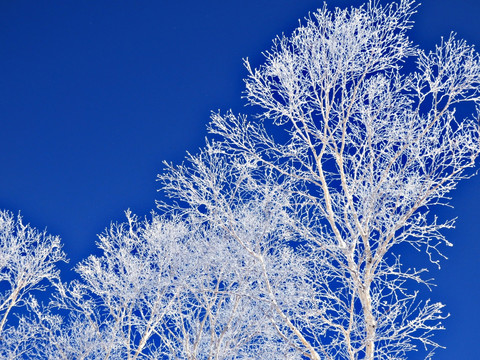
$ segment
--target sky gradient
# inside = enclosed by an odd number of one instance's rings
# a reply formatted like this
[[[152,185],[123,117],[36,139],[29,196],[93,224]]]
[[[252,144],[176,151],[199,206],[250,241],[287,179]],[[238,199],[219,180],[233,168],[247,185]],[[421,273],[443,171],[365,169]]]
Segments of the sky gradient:
[[[186,151],[194,152],[203,145],[210,111],[233,109],[234,113],[248,111],[242,98],[244,71],[241,59],[248,57],[255,66],[262,62],[261,52],[267,50],[276,35],[291,32],[302,18],[322,5],[322,1],[305,0],[179,1],[18,1],[0,1],[0,117],[0,208],[22,213],[26,222],[61,237],[70,263],[62,268],[68,280],[68,269],[95,251],[96,236],[112,221],[123,221],[126,208],[143,217],[155,208],[155,199],[159,198],[156,174],[162,171],[162,160],[181,163]],[[457,227],[446,234],[455,247],[445,250],[449,260],[443,262],[441,271],[431,270],[438,285],[431,294],[434,300],[444,302],[452,316],[444,322],[447,329],[436,338],[448,348],[438,352],[437,360],[478,358],[478,325],[480,321],[480,176],[460,184],[451,197],[455,209],[433,209],[443,216],[458,217]],[[453,31],[472,44],[480,45],[480,5],[479,1],[424,0],[414,18],[416,24],[409,37],[421,47],[429,49]],[[364,1],[329,0],[328,7],[358,5]]]

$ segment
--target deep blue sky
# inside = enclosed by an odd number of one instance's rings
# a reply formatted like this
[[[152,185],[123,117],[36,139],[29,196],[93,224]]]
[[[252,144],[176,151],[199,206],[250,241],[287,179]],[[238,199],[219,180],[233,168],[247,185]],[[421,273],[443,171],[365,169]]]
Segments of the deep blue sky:
[[[61,236],[72,265],[94,251],[96,236],[112,221],[123,220],[123,211],[128,208],[140,215],[147,215],[159,197],[156,176],[162,169],[162,159],[179,163],[187,151],[195,152],[204,142],[210,110],[244,111],[242,58],[249,57],[255,65],[261,62],[261,51],[268,49],[274,36],[292,30],[301,18],[322,5],[322,1],[305,0],[179,1],[16,1],[0,1],[0,208],[22,213],[26,221],[35,226]],[[453,316],[445,322],[448,329],[437,337],[448,349],[439,353],[436,359],[477,359],[478,325],[480,321],[480,235],[480,177],[461,183],[452,196],[455,210],[441,210],[451,216],[458,216],[457,228],[447,234],[455,246],[447,251],[450,260],[443,262],[442,271],[432,271],[439,285],[431,296],[446,303]],[[409,36],[420,46],[430,48],[453,29],[470,43],[480,45],[480,1],[425,0],[415,17],[416,26]],[[330,0],[328,6],[358,5],[364,1]]]

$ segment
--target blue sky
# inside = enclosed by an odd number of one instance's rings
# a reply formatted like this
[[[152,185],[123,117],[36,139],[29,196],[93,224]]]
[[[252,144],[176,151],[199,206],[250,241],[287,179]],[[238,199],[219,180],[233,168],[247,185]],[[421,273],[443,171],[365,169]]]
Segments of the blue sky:
[[[123,221],[123,211],[128,208],[140,215],[147,215],[159,197],[156,176],[162,169],[162,160],[181,162],[187,150],[193,152],[203,145],[210,111],[232,109],[235,113],[245,111],[241,95],[245,73],[241,58],[249,57],[255,65],[261,62],[261,52],[269,48],[273,37],[282,32],[289,33],[308,12],[322,6],[323,2],[310,0],[174,1],[0,1],[0,171],[0,208],[22,213],[28,223],[62,237],[65,249],[71,261],[65,270],[95,251],[96,236],[112,221]],[[439,272],[431,269],[438,285],[431,297],[446,303],[452,316],[445,322],[447,329],[436,338],[448,348],[439,352],[436,359],[477,359],[478,324],[480,320],[480,218],[480,176],[460,184],[452,196],[455,209],[442,209],[441,214],[458,217],[457,228],[447,234],[455,246],[446,252],[449,258]],[[480,45],[480,5],[479,1],[424,0],[415,18],[416,26],[409,36],[420,46],[428,49],[453,30],[470,43]],[[358,5],[364,1],[329,0],[328,7]]]

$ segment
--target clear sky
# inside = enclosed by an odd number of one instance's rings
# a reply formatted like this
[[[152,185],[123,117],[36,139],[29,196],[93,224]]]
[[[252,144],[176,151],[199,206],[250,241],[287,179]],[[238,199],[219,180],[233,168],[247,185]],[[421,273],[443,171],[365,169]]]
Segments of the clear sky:
[[[96,236],[112,221],[123,221],[123,211],[128,208],[140,215],[147,215],[159,197],[156,176],[162,169],[162,160],[181,162],[187,150],[193,152],[204,144],[205,128],[211,110],[243,112],[245,103],[241,98],[245,73],[241,58],[249,57],[256,66],[262,61],[261,52],[269,48],[273,37],[282,32],[289,33],[308,12],[322,6],[323,1],[301,0],[115,1],[29,1],[0,1],[0,208],[22,213],[26,221],[35,226],[61,236],[71,263],[63,268],[66,275],[73,265],[95,251]],[[447,303],[451,317],[445,321],[448,330],[436,336],[448,348],[438,353],[437,360],[478,358],[478,325],[480,321],[480,176],[460,184],[452,196],[455,209],[443,209],[440,213],[458,217],[457,228],[447,234],[455,246],[445,252],[450,260],[444,261],[441,272],[431,270],[439,285],[432,293],[434,300]],[[420,46],[428,49],[453,30],[470,43],[480,45],[480,2],[476,0],[424,0],[415,18],[416,26],[409,36]],[[358,5],[364,1],[328,0],[328,7]]]

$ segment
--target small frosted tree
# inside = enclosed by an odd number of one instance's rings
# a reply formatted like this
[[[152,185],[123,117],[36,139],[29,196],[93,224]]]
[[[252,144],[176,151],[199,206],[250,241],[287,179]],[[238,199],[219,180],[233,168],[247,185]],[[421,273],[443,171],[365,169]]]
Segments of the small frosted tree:
[[[56,266],[57,262],[66,261],[65,255],[61,249],[60,238],[39,231],[27,224],[23,224],[21,216],[16,217],[9,211],[0,211],[0,347],[0,358],[5,359],[16,359],[37,354],[38,341],[43,332],[36,322],[34,314],[39,308],[38,302],[35,297],[36,292],[43,291],[51,284],[59,282],[59,272]]]
[[[76,267],[81,279],[67,285],[58,284],[56,298],[51,305],[66,311],[68,316],[64,318],[49,312],[36,313],[36,326],[42,329],[42,342],[38,349],[40,359],[181,359],[185,360],[220,359],[284,358],[291,351],[270,326],[257,284],[258,268],[241,250],[239,244],[228,234],[223,231],[173,218],[169,219],[156,215],[150,220],[141,220],[127,211],[127,223],[113,224],[99,238],[98,246],[103,252],[102,256],[91,256]],[[270,232],[279,231],[270,227]]]
[[[289,36],[277,37],[262,66],[254,69],[247,60],[246,99],[260,111],[256,121],[243,116],[213,114],[209,130],[216,137],[197,155],[189,157],[187,164],[179,166],[168,165],[167,173],[158,176],[167,194],[178,201],[173,206],[162,202],[159,206],[222,230],[236,240],[259,269],[256,285],[270,324],[283,341],[307,359],[407,359],[407,353],[423,343],[429,358],[438,345],[430,336],[442,327],[442,304],[421,300],[412,286],[415,282],[430,285],[422,276],[423,270],[405,269],[395,251],[403,243],[425,252],[432,263],[438,264],[442,245],[450,245],[442,232],[453,225],[452,221],[441,221],[428,213],[432,206],[448,204],[447,195],[461,179],[468,178],[480,149],[478,118],[480,67],[478,55],[472,47],[452,36],[428,53],[413,46],[405,33],[412,27],[413,1],[403,0],[383,7],[374,0],[359,8],[327,10],[326,6],[311,15]],[[269,219],[274,219],[286,230],[266,239],[261,235]],[[268,131],[263,124],[268,120],[285,132]],[[259,212],[254,205],[260,201],[271,204]],[[244,231],[246,223],[259,234],[254,236]],[[465,111],[474,112],[472,118],[458,119]]]

